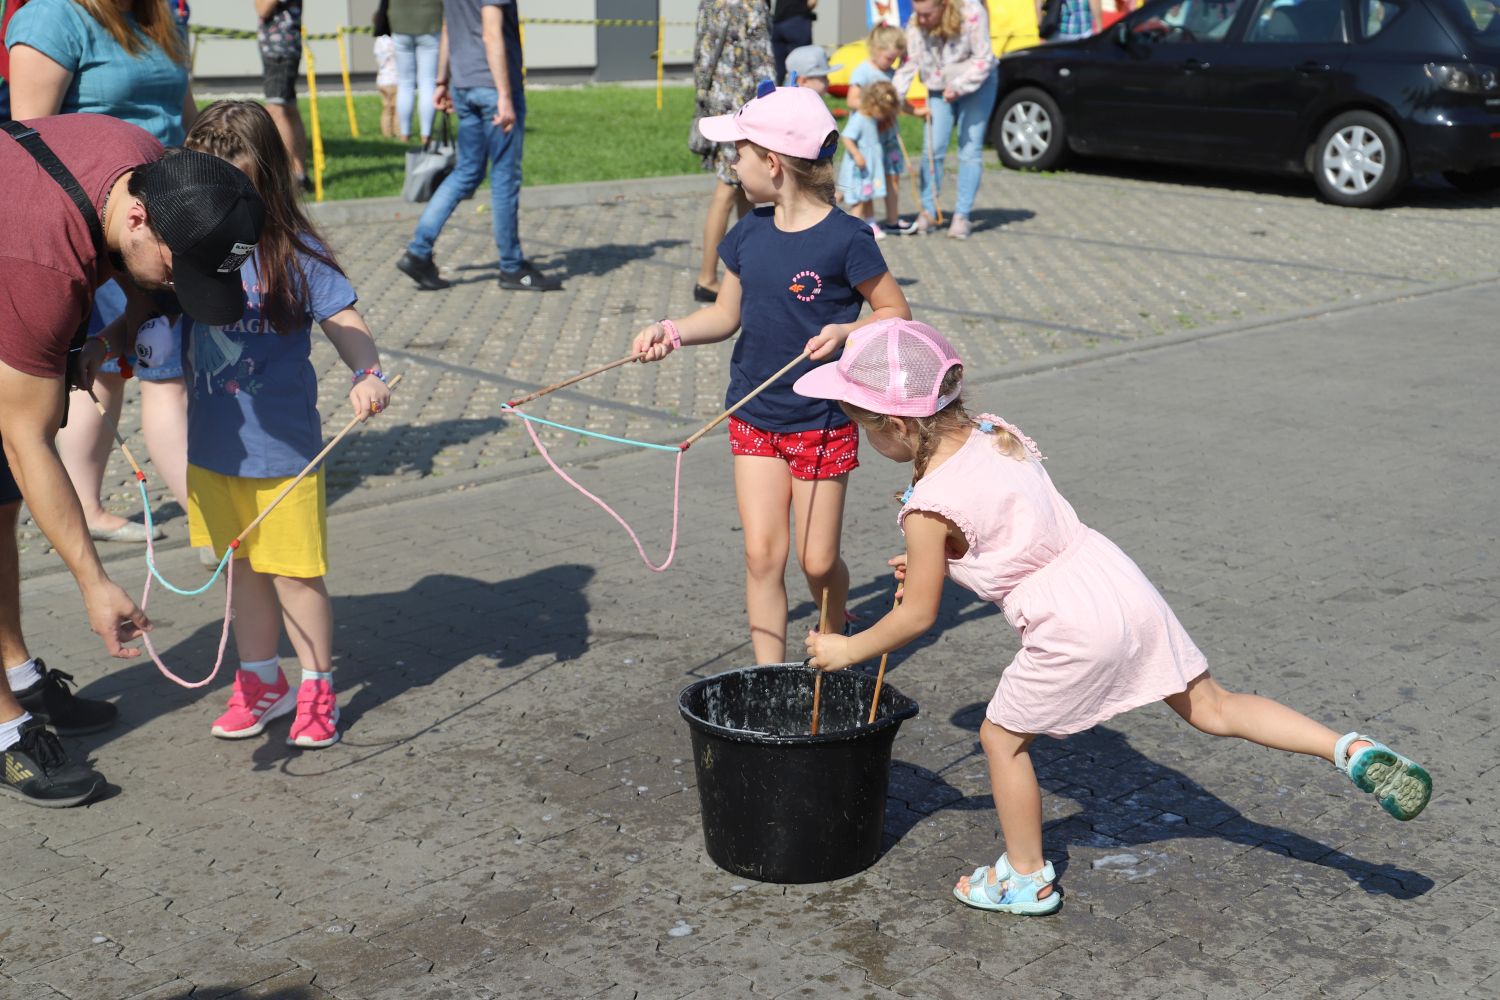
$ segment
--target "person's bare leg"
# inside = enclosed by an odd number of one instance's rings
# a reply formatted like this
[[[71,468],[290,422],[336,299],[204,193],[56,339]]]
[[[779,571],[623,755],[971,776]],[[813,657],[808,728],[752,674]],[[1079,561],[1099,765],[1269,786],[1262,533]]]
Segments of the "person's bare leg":
[[[184,511],[188,508],[187,473],[187,392],[183,378],[159,381],[140,380],[143,437],[155,472],[162,480]]]
[[[885,224],[889,226],[896,226],[899,222],[899,185],[900,175],[889,172],[886,176],[885,215]]]
[[[736,496],[743,531],[746,569],[746,602],[753,650],[757,664],[785,663],[786,648],[787,598],[784,577],[790,542],[788,517],[791,500],[792,479],[786,463],[779,458],[737,455],[733,459]]]
[[[125,382],[118,374],[102,373],[96,377],[93,390],[108,412],[108,424],[100,414],[86,391],[76,389],[70,394],[67,425],[58,432],[56,439],[57,449],[81,504],[89,528],[109,531],[125,525],[127,519],[104,510],[100,497],[104,477],[115,442],[111,428],[118,426],[123,401]]]
[[[295,103],[281,104],[268,102],[265,107],[273,121],[288,153],[294,177],[299,178],[306,175],[304,150],[306,141],[300,111]]]
[[[274,580],[275,590],[280,604],[284,625],[303,670],[325,672],[332,671],[333,620],[331,602],[323,578],[297,578],[277,576]]]
[[[274,577],[252,570],[248,559],[238,559],[234,568],[233,609],[232,625],[238,659],[242,662],[256,662],[271,659],[277,656],[282,618]]]
[[[20,501],[0,506],[0,722],[8,722],[20,716],[24,710],[14,697],[4,672],[5,668],[18,666],[30,658],[21,630],[19,560],[16,532],[19,519]]]
[[[704,231],[704,248],[698,283],[705,288],[717,291],[719,285],[717,248],[727,232],[730,212],[733,208],[741,219],[750,209],[750,203],[739,186],[725,184],[721,181],[716,186],[711,197],[705,220]]]
[[[793,479],[791,484],[796,536],[797,556],[816,606],[821,608],[824,589],[828,592],[826,626],[819,624],[835,635],[844,631],[850,578],[848,568],[840,555],[842,522],[848,478],[847,473],[831,479],[811,481]]]
[[[1222,687],[1209,674],[1204,673],[1190,683],[1185,691],[1165,699],[1166,703],[1192,726],[1210,735],[1237,737],[1270,748],[1319,757],[1332,763],[1339,734],[1294,710],[1263,696],[1231,692]],[[1351,753],[1371,744],[1360,740],[1351,746]]]
[[[1042,810],[1040,789],[1029,754],[1029,748],[1034,736],[1010,732],[986,719],[981,725],[980,742],[986,753],[994,802],[1001,829],[1005,852],[1013,870],[1022,875],[1040,871],[1045,864],[1042,848]],[[959,892],[966,895],[970,885],[968,875],[958,881]],[[1037,899],[1046,899],[1054,889],[1049,885],[1038,892]],[[996,874],[992,867],[987,878],[991,885],[995,884]]]

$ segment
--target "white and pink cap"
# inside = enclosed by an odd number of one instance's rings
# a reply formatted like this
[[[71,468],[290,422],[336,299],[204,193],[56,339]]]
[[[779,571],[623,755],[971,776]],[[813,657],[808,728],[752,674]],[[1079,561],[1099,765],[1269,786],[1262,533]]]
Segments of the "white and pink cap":
[[[948,370],[963,363],[949,342],[931,326],[910,320],[892,319],[871,323],[850,335],[839,361],[816,368],[797,379],[793,390],[804,396],[847,402],[882,415],[923,418],[937,413],[959,396],[961,385],[945,396],[939,392]]]
[[[706,117],[699,120],[698,126],[703,136],[712,142],[731,142],[747,140],[778,154],[814,160],[831,156],[837,145],[837,138],[828,143],[830,133],[837,133],[837,125],[822,98],[810,88],[790,87],[774,88],[769,81],[763,83],[755,98],[745,104],[735,114]]]

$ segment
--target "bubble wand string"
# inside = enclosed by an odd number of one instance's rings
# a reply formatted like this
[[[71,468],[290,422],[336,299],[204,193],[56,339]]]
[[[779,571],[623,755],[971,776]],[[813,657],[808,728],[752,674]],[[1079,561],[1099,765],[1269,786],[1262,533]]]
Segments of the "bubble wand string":
[[[186,681],[175,674],[164,664],[147,633],[142,633],[143,642],[153,661],[163,675],[184,688],[192,689],[206,686],[215,678],[222,665],[232,616],[233,557],[245,539],[300,482],[317,467],[344,437],[366,418],[364,413],[352,418],[277,495],[236,538],[230,542],[214,573],[203,586],[191,591],[178,588],[165,579],[156,568],[154,557],[154,528],[145,482],[146,478],[115,425],[111,425],[115,438],[131,465],[142,497],[146,527],[148,575],[144,586],[140,606],[143,613],[147,607],[153,577],[175,593],[185,596],[195,596],[208,588],[222,571],[225,575],[226,591],[224,620],[215,663],[209,675],[198,682]],[[90,388],[90,395],[107,424],[108,415]],[[393,391],[404,376],[398,373],[388,384]]]

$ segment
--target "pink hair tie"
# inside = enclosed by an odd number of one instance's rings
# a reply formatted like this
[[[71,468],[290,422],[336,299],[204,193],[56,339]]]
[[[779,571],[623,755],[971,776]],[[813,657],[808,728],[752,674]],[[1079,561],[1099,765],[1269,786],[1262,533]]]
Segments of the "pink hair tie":
[[[682,347],[682,343],[679,330],[674,322],[666,317],[658,321],[668,339],[669,344],[674,350]]]

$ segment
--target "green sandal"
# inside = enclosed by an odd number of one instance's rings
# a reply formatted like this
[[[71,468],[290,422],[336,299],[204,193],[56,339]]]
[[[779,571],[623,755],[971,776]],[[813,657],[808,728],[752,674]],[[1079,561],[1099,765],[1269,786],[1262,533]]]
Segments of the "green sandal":
[[[1432,783],[1429,773],[1414,761],[1398,753],[1372,737],[1351,731],[1336,742],[1334,761],[1337,768],[1347,774],[1358,788],[1377,796],[1383,809],[1399,820],[1411,820],[1422,812],[1431,797]],[[1366,740],[1372,745],[1349,755],[1349,745]]]
[[[1045,915],[1055,912],[1061,905],[1061,895],[1056,888],[1046,897],[1038,898],[1038,892],[1055,882],[1055,870],[1050,862],[1045,863],[1041,870],[1030,874],[1021,874],[1014,871],[1008,861],[1008,855],[1002,854],[995,864],[996,884],[990,885],[986,877],[990,868],[978,867],[969,878],[969,888],[967,894],[960,892],[956,885],[953,891],[955,898],[969,906],[980,909],[1024,915]]]

